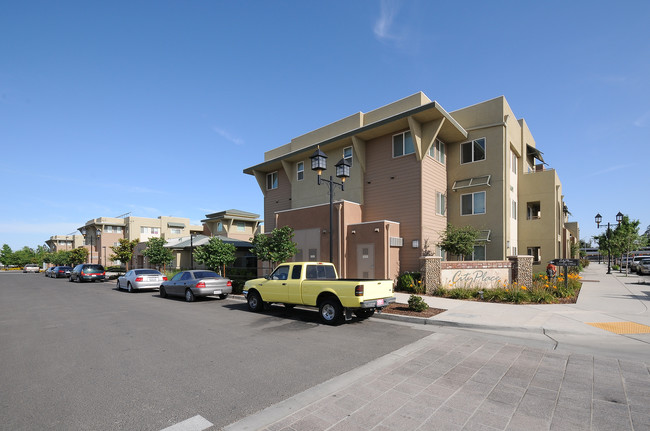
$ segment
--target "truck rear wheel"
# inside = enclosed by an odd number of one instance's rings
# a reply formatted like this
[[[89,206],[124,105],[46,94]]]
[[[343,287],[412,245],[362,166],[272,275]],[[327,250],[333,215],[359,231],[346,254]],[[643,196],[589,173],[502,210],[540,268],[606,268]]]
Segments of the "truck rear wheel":
[[[320,317],[325,324],[333,325],[339,323],[342,319],[343,314],[343,310],[341,305],[337,299],[333,298],[328,298],[321,302],[319,306]]]

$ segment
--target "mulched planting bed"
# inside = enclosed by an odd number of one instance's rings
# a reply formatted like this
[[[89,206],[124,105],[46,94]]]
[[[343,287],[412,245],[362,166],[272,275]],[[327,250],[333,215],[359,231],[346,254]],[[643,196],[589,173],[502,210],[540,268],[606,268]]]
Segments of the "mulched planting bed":
[[[429,307],[429,308],[421,312],[413,311],[408,308],[408,304],[392,303],[383,309],[384,313],[404,315],[414,317],[429,318],[448,310]]]

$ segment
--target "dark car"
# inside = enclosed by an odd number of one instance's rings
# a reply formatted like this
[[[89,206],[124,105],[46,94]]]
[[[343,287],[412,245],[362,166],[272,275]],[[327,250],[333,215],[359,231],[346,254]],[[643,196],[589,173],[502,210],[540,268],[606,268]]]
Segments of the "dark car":
[[[190,270],[177,273],[171,280],[163,282],[159,287],[160,296],[164,298],[168,296],[179,296],[184,297],[187,302],[193,302],[196,297],[212,296],[214,295],[224,299],[232,292],[232,283],[230,279],[222,277],[213,271],[207,270]]]
[[[73,268],[69,266],[55,266],[50,273],[50,277],[55,278],[66,277],[70,277],[71,272]]]
[[[69,281],[71,282],[78,281],[76,282],[89,281],[98,281],[96,280],[104,281],[105,277],[105,270],[103,266],[98,264],[81,264],[76,266],[71,270]]]

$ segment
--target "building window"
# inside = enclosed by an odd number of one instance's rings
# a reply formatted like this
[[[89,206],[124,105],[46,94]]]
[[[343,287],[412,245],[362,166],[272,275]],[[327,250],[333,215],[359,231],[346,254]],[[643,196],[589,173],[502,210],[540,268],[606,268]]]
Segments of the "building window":
[[[486,142],[485,138],[482,138],[461,144],[461,164],[474,162],[484,160],[486,157]]]
[[[141,234],[148,234],[149,232],[147,227],[141,227]]]
[[[511,150],[511,169],[512,173],[516,175],[517,173],[517,156],[515,152]]]
[[[159,235],[160,233],[160,229],[157,227],[151,227],[150,230],[151,228],[151,233],[155,235]]]
[[[512,253],[515,257],[517,254],[517,248],[518,247],[514,246],[512,248]]]
[[[218,232],[222,232],[223,230],[223,226],[222,222],[217,222],[217,230]]]
[[[483,245],[475,245],[473,249],[472,260],[477,261],[481,261],[486,260],[486,247],[483,243]]]
[[[517,218],[517,202],[514,200],[512,200],[511,211],[511,215],[514,220],[518,219]]]
[[[181,234],[181,229],[175,228],[171,228],[173,229],[170,229],[171,234]]]
[[[468,215],[485,214],[486,210],[485,200],[486,200],[486,192],[477,192],[475,193],[461,195],[461,215]]]
[[[397,157],[405,155],[414,153],[414,146],[412,138],[410,131],[407,131],[393,136],[393,157]]]
[[[113,233],[113,226],[104,226],[104,232],[107,233]]]
[[[352,168],[353,164],[353,150],[351,146],[349,147],[345,147],[343,150],[343,158]]]
[[[441,215],[445,215],[446,201],[446,195],[440,192],[436,192],[436,214]]]
[[[267,190],[277,189],[278,187],[278,171],[267,174]]]
[[[540,247],[528,247],[527,250],[527,254],[533,256],[533,263],[540,263],[541,261],[541,254]]]
[[[446,152],[445,147],[445,143],[437,139],[432,145],[429,150],[429,155],[439,162],[445,165]]]
[[[298,162],[297,165],[297,179],[298,181],[302,181],[304,178],[304,162]]]
[[[238,221],[236,225],[237,231],[242,232],[246,231],[245,230],[245,222],[241,221]]]
[[[541,207],[540,202],[528,202],[527,205],[527,220],[533,220],[541,218]]]

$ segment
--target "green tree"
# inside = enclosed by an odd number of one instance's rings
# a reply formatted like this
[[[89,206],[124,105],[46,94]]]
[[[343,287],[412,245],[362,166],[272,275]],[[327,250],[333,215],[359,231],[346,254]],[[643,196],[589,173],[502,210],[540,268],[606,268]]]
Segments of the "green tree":
[[[15,264],[20,266],[24,266],[29,263],[37,263],[36,255],[35,251],[31,248],[26,246],[19,250],[14,252]]]
[[[133,257],[134,249],[137,245],[139,243],[139,239],[135,239],[131,241],[124,238],[120,238],[118,245],[110,247],[114,254],[109,257],[113,260],[118,260],[126,264],[126,270],[129,271],[129,266]]]
[[[70,266],[74,265],[72,260],[71,251],[64,250],[60,250],[53,254],[51,259],[51,263],[55,265],[70,265]],[[85,261],[85,257],[83,260]],[[82,263],[84,262],[79,262]]]
[[[173,254],[170,249],[163,247],[166,243],[165,239],[161,238],[151,238],[147,241],[147,245],[144,251],[141,253],[149,259],[149,262],[158,268],[163,267],[167,265],[171,262],[173,258]]]
[[[77,248],[67,252],[69,265],[74,266],[86,262],[88,258],[89,253],[87,248],[82,247]]]
[[[275,265],[286,261],[292,258],[297,252],[296,244],[292,240],[294,234],[294,230],[288,226],[280,228],[276,228],[269,234],[259,234],[252,238],[253,247],[250,251],[262,261],[270,261]]]
[[[203,245],[196,248],[194,252],[194,258],[198,263],[203,264],[209,269],[221,273],[221,275],[225,277],[225,271],[226,265],[231,264],[235,261],[236,257],[235,255],[236,247],[232,244],[223,242],[220,238],[215,237],[211,237],[206,244]]]
[[[464,256],[472,255],[480,231],[472,226],[455,227],[448,223],[446,230],[441,234],[440,241],[438,244],[441,248],[452,255],[460,257],[460,260],[464,260]]]
[[[3,265],[7,267],[11,265],[15,265],[14,260],[14,254],[10,246],[6,244],[3,244],[2,248],[0,251],[0,261]]]
[[[621,256],[621,257],[626,254],[641,247],[643,240],[639,233],[639,229],[640,221],[638,220],[631,221],[626,214],[623,219],[613,231],[613,238],[616,250],[614,255]]]

